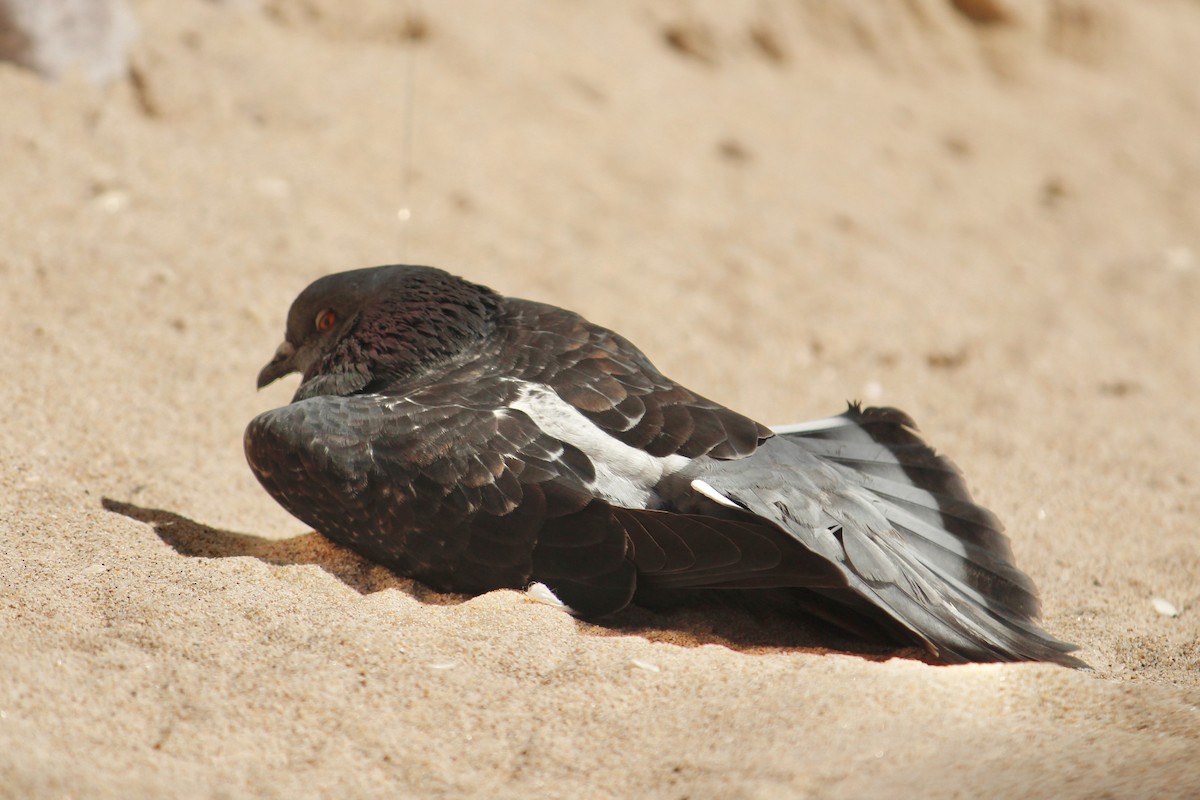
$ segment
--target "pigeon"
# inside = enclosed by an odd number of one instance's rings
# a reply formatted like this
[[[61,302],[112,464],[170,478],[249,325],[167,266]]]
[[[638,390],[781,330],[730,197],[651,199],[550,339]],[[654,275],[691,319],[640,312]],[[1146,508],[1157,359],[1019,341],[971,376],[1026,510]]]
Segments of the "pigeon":
[[[302,375],[292,403],[254,417],[244,433],[246,460],[265,490],[291,514],[331,540],[438,591],[469,594],[542,585],[579,618],[600,620],[640,601],[714,591],[772,598],[855,634],[921,648],[934,663],[1046,661],[1079,668],[1074,647],[1039,627],[1040,603],[1034,583],[1015,565],[1009,541],[995,515],[974,502],[957,467],[923,442],[911,418],[897,409],[850,406],[840,416],[773,429],[669,380],[627,339],[558,306],[509,297],[431,266],[389,265],[327,275],[305,288],[288,311],[285,340],[256,378],[259,389],[294,371]]]

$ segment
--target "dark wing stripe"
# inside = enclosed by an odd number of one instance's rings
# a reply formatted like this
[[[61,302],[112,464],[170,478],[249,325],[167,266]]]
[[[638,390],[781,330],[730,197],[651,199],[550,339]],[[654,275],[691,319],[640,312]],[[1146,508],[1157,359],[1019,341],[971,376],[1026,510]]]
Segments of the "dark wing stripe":
[[[1009,562],[978,548],[966,548],[964,552],[958,552],[954,546],[945,540],[945,533],[896,509],[889,509],[887,515],[912,546],[916,547],[940,576],[958,581],[954,573],[961,570],[983,593],[1004,604],[1029,617],[1037,617],[1040,613],[1040,603],[1032,580]]]
[[[1075,648],[1054,639],[1033,624],[1033,615],[1026,611],[1036,610],[1036,600],[1010,582],[998,583],[1005,590],[993,595],[986,592],[987,580],[971,587],[959,576],[976,576],[970,569],[949,559],[927,560],[886,538],[877,541],[901,567],[899,582],[881,585],[872,583],[861,589],[880,599],[884,608],[889,609],[908,627],[920,631],[922,637],[930,641],[943,660],[950,654],[970,660],[1028,658],[1078,663],[1062,654]],[[868,535],[856,531],[855,536]]]
[[[670,513],[650,510],[616,509],[614,513],[631,538],[630,555],[639,572],[639,586],[656,589],[781,587],[786,586],[845,586],[845,579],[829,562],[799,548],[774,528],[757,523],[699,515]],[[677,559],[671,561],[665,548],[685,540],[687,551],[674,550]]]
[[[847,479],[864,487],[887,502],[880,510],[927,559],[939,577],[966,588],[978,603],[988,596],[1024,616],[1036,617],[1041,610],[1032,581],[1013,566],[1011,548],[998,520],[988,511],[974,503],[955,465],[921,442],[906,415],[888,410],[859,412],[853,409],[822,433],[834,438],[817,439],[800,434],[787,435],[795,443],[844,466]],[[881,444],[858,425],[861,420],[868,420],[873,434],[894,444]],[[974,588],[954,577],[960,571]]]
[[[799,434],[784,434],[814,454],[852,468],[888,479],[921,485],[936,493],[951,496],[960,496],[967,492],[959,470],[948,460],[922,445],[898,445],[890,446],[873,441],[865,442],[816,437]]]
[[[957,535],[949,538],[969,537],[969,542],[983,547],[1000,549],[1005,557],[1010,557],[1008,539],[1001,534],[1001,525],[995,516],[985,509],[961,498],[940,495],[915,486],[881,478],[865,473],[847,470],[844,474],[855,483],[884,499],[897,501],[912,509],[935,524],[957,523],[960,529],[953,532]]]
[[[1037,600],[1031,581],[1011,563],[1007,538],[987,525],[995,520],[988,512],[974,509],[966,492],[944,504],[959,515],[943,517],[938,497],[908,483],[884,479],[820,460],[794,437],[781,436],[764,444],[752,459],[701,465],[699,476],[720,493],[762,519],[772,521],[810,551],[826,556],[842,573],[852,589],[891,618],[892,623],[944,660],[1012,660],[1029,658],[1079,664],[1064,653],[1074,647],[1057,641],[1036,626]],[[960,537],[941,526],[948,519],[975,530],[973,536]],[[904,431],[904,439],[911,443],[913,434]]]
[[[1040,601],[1031,580],[1025,575],[1008,564],[998,563],[989,558],[990,563],[982,563],[975,559],[964,559],[948,549],[933,544],[927,536],[914,533],[911,527],[897,521],[897,530],[906,535],[909,544],[918,550],[932,572],[961,591],[986,608],[998,608],[1011,609],[1014,613],[1000,612],[1008,619],[1035,618],[1040,615]],[[958,573],[969,579],[969,584],[959,578]]]

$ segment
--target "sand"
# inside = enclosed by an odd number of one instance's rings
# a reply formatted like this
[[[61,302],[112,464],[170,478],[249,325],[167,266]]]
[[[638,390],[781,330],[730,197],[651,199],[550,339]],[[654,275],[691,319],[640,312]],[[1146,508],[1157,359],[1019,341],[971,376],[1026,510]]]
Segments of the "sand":
[[[709,798],[1192,797],[1200,795],[1200,476],[1200,320],[1200,6],[1189,0],[1009,2],[447,3],[140,0],[132,76],[102,88],[0,65],[0,372],[0,795],[7,797],[594,797]],[[713,610],[635,611],[608,628],[581,623],[512,591],[470,598],[440,596],[332,546],[274,505],[244,465],[240,434],[253,414],[288,401],[292,380],[255,394],[253,377],[281,339],[287,304],[312,279],[327,272],[401,260],[439,265],[509,293],[570,307],[629,336],[671,377],[771,424],[837,414],[849,398],[903,407],[964,470],[978,498],[1005,519],[1018,560],[1042,589],[1047,629],[1078,644],[1092,672],[1038,664],[932,667],[907,652],[871,652],[808,623]]]

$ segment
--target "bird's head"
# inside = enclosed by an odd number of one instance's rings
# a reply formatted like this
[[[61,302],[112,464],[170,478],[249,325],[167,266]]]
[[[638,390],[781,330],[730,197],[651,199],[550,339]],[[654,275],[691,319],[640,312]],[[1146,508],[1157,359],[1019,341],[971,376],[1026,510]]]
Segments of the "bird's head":
[[[391,382],[410,378],[448,362],[487,337],[494,329],[501,298],[491,290],[430,267],[395,265],[354,270],[325,276],[310,284],[294,301],[288,313],[285,339],[256,380],[260,389],[286,374],[301,372],[302,380],[292,401],[319,395],[344,395],[376,390]]]

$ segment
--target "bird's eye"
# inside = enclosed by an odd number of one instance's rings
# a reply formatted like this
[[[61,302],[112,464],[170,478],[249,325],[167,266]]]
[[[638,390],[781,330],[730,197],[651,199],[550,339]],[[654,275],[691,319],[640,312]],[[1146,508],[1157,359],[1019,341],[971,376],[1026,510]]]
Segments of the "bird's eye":
[[[327,309],[320,312],[315,319],[315,326],[318,332],[323,333],[327,332],[333,328],[337,321],[337,314],[331,309]]]

